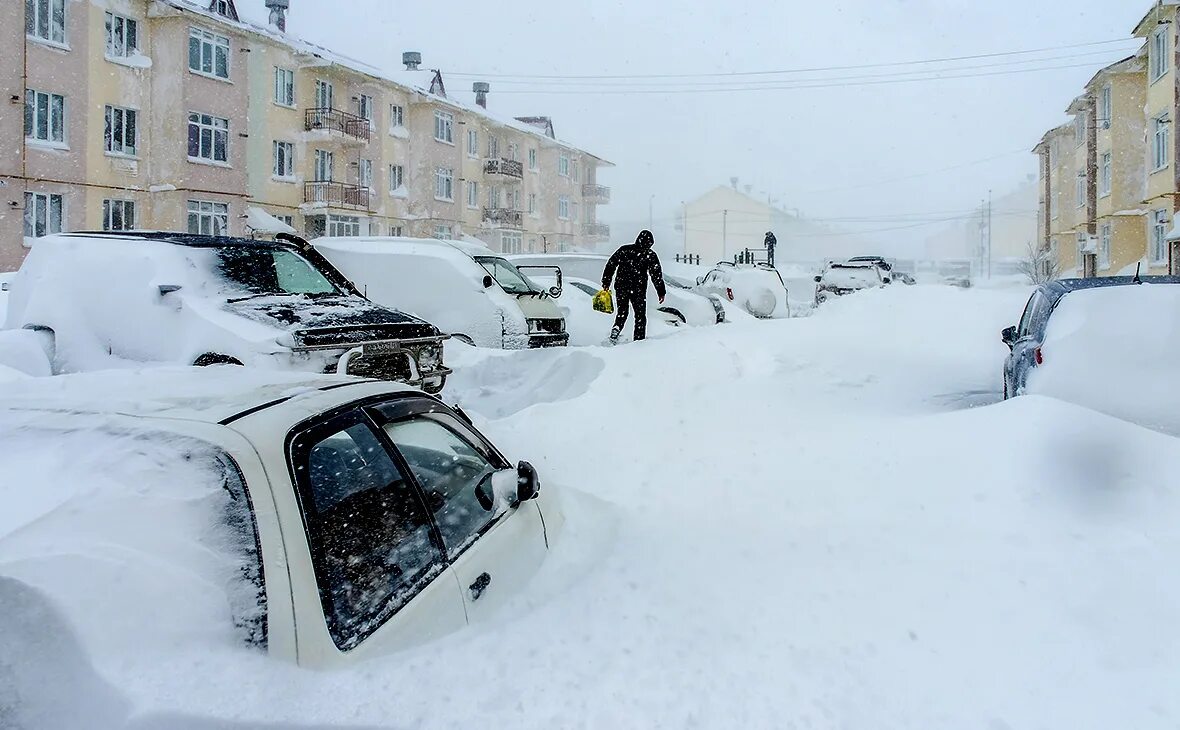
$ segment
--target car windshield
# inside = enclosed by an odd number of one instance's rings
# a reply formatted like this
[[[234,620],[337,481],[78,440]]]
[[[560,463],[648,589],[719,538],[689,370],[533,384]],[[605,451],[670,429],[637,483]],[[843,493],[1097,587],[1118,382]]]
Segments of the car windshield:
[[[487,256],[474,257],[494,278],[503,290],[511,294],[529,294],[536,293],[540,290],[511,263],[501,257]]]
[[[231,289],[248,296],[265,295],[329,295],[341,293],[339,289],[320,272],[312,263],[295,251],[277,246],[228,246],[216,249],[217,267],[223,279]]]

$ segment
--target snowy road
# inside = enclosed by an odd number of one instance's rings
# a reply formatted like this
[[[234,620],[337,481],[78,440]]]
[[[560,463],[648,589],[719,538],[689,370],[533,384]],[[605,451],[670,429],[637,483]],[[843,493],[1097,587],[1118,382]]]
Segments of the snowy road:
[[[342,672],[313,673],[222,652],[139,675],[134,664],[98,668],[144,711],[260,718],[296,726],[603,728],[1172,728],[1180,721],[1180,589],[1173,566],[1180,547],[1179,450],[1174,439],[1056,401],[1032,397],[998,404],[1003,347],[998,332],[1018,315],[1028,291],[976,291],[918,287],[868,293],[834,303],[812,318],[706,328],[619,348],[462,355],[450,392],[513,457],[533,459],[549,485],[563,484],[569,530],[533,587],[494,622],[411,652]]]

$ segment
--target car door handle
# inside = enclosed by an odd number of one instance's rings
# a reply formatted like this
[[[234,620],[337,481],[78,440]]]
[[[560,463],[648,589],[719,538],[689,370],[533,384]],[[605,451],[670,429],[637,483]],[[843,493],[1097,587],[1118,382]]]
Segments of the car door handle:
[[[484,571],[470,586],[469,589],[471,593],[471,597],[473,601],[478,600],[483,594],[490,584],[491,580],[491,575]]]

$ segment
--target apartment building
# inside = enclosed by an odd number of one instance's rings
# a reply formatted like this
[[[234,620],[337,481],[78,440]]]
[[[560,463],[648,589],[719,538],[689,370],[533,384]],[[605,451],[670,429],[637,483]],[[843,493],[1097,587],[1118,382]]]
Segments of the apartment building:
[[[1175,255],[1168,240],[1174,214],[1177,209],[1180,174],[1176,164],[1179,141],[1173,127],[1177,108],[1176,71],[1178,59],[1177,24],[1179,7],[1174,2],[1156,2],[1133,30],[1133,35],[1145,41],[1147,65],[1144,112],[1147,135],[1145,193],[1140,207],[1145,211],[1143,223],[1147,239],[1146,259],[1150,273],[1166,273],[1180,265],[1180,255]]]
[[[1078,173],[1076,149],[1076,125],[1071,123],[1060,126],[1046,133],[1035,150],[1041,157],[1040,185],[1042,192],[1042,206],[1039,216],[1042,234],[1042,247],[1049,250],[1060,269],[1073,268],[1079,265],[1074,244],[1079,217],[1076,202],[1078,195]]]
[[[7,86],[13,113],[0,116],[0,271],[16,268],[35,237],[65,230],[159,229],[237,235],[289,226],[308,235],[399,235],[476,238],[508,252],[588,248],[610,236],[597,220],[598,205],[609,201],[609,190],[597,184],[598,170],[611,164],[557,138],[547,117],[513,118],[487,112],[487,84],[473,102],[447,92],[441,73],[419,68],[420,55],[406,52],[407,70],[388,73],[286,34],[283,3],[275,3],[270,26],[243,22],[234,0],[13,0],[0,4],[0,33],[12,34],[0,47],[0,80]]]
[[[1146,129],[1145,115],[1147,62],[1144,54],[1137,54],[1099,71],[1087,85],[1088,96],[1093,100],[1094,152],[1087,162],[1095,172],[1093,209],[1089,212],[1094,223],[1088,230],[1094,238],[1094,259],[1088,265],[1097,276],[1118,275],[1143,259],[1148,236],[1141,207],[1146,195],[1147,157],[1143,154]]]

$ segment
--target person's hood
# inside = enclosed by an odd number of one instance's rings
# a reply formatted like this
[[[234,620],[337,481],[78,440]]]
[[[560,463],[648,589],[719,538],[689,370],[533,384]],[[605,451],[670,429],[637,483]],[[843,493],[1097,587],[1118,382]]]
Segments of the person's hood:
[[[650,249],[654,246],[654,235],[648,230],[644,230],[639,233],[635,242],[635,245],[641,248]]]

